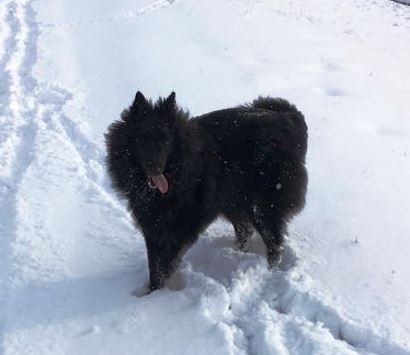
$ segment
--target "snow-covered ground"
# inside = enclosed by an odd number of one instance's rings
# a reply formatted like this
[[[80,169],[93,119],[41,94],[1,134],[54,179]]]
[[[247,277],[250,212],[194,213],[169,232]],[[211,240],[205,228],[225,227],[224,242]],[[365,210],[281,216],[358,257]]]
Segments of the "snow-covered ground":
[[[1,0],[0,5],[0,354],[302,354],[369,354],[410,355],[410,102],[410,8],[387,0],[280,0],[116,0],[71,0]],[[274,273],[267,271],[261,242],[255,234],[250,253],[244,254],[234,248],[233,228],[221,220],[211,226],[186,256],[180,269],[166,289],[138,298],[131,293],[144,285],[148,277],[144,243],[140,233],[135,231],[123,203],[115,197],[105,174],[103,134],[108,124],[129,104],[137,88],[152,98],[176,90],[178,101],[194,115],[248,101],[262,94],[289,98],[304,112],[309,126],[308,168],[310,177],[307,207],[291,226],[281,271]]]

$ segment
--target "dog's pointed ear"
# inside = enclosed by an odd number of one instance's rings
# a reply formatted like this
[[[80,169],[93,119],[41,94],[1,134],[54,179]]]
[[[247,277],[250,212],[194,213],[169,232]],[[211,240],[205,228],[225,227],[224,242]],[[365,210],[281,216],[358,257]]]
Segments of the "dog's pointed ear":
[[[135,108],[142,108],[148,106],[148,102],[144,96],[140,91],[138,91],[135,96],[134,103],[133,101],[132,107]]]
[[[167,106],[172,107],[174,107],[176,104],[175,96],[176,96],[175,92],[173,90],[166,100]]]

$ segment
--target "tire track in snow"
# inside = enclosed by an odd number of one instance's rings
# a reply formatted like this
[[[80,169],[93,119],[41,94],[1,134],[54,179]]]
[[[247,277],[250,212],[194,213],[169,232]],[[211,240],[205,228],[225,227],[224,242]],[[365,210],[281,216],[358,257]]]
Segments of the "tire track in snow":
[[[26,170],[31,162],[33,155],[30,150],[35,139],[37,128],[36,115],[38,111],[29,104],[29,93],[22,79],[29,76],[31,72],[30,60],[26,57],[31,56],[26,51],[26,42],[30,40],[31,35],[29,30],[25,27],[23,18],[26,10],[23,4],[10,1],[7,5],[7,16],[4,23],[8,28],[9,37],[6,41],[6,54],[2,61],[3,62],[2,71],[8,82],[7,94],[3,96],[3,104],[5,108],[2,114],[2,123],[1,127],[2,133],[0,144],[0,152],[9,158],[2,162],[2,174],[1,178],[2,188],[2,201],[0,205],[2,238],[2,257],[0,261],[3,263],[1,270],[8,270],[7,263],[10,250],[10,244],[13,240],[15,207],[15,195]],[[21,67],[26,64],[26,67]]]
[[[15,167],[13,167],[14,160],[14,156],[17,155],[16,150],[19,144],[19,129],[27,122],[21,117],[25,110],[25,106],[23,90],[23,86],[20,79],[20,64],[24,59],[24,43],[26,35],[21,27],[21,23],[17,16],[17,13],[19,9],[15,2],[9,2],[4,4],[5,17],[2,20],[3,28],[8,34],[4,42],[4,54],[0,61],[0,74],[2,79],[1,83],[0,110],[1,123],[0,140],[0,149],[2,153],[0,160],[0,171],[3,184],[11,185],[10,178],[14,173]]]
[[[1,93],[0,156],[1,154],[0,167],[1,172],[0,181],[0,231],[2,236],[0,243],[0,299],[0,352],[4,345],[4,335],[6,304],[10,280],[12,245],[15,238],[16,195],[21,181],[34,156],[30,150],[35,139],[37,130],[36,115],[36,109],[30,101],[30,92],[33,82],[24,81],[31,77],[31,72],[34,62],[31,56],[36,56],[35,48],[27,49],[27,45],[37,34],[35,29],[29,29],[25,24],[28,8],[28,2],[7,1],[3,4],[5,16],[2,20],[2,25],[8,34],[3,44],[5,48],[3,57],[0,62],[0,74],[3,80]]]
[[[4,27],[8,34],[4,42],[5,54],[0,60],[0,73],[4,79],[4,89],[1,96],[2,109],[1,116],[0,150],[2,158],[0,162],[0,195],[2,199],[0,206],[1,223],[0,228],[9,237],[1,239],[1,270],[7,270],[8,257],[11,253],[10,245],[14,238],[15,196],[18,191],[18,187],[36,152],[32,151],[39,126],[43,129],[49,129],[63,136],[78,153],[86,168],[89,182],[97,193],[103,195],[106,202],[120,213],[125,214],[125,208],[110,196],[110,187],[102,185],[98,174],[103,171],[104,152],[80,129],[79,125],[63,113],[65,103],[73,97],[68,91],[39,82],[32,75],[32,71],[37,59],[37,38],[39,34],[39,29],[35,19],[36,14],[31,6],[31,1],[9,1],[4,4],[5,10]],[[49,118],[57,118],[53,121]]]
[[[14,255],[17,242],[17,226],[19,190],[26,173],[35,159],[42,152],[37,150],[37,139],[42,139],[47,132],[58,134],[77,151],[83,162],[87,172],[85,177],[94,193],[104,197],[103,202],[120,215],[125,215],[125,208],[112,198],[107,188],[102,186],[98,174],[98,170],[102,171],[103,152],[81,130],[76,123],[63,113],[64,104],[73,96],[68,92],[62,89],[38,82],[31,72],[37,60],[37,43],[39,32],[31,0],[15,1],[11,0],[2,4],[2,29],[6,34],[3,43],[5,50],[0,62],[0,74],[2,78],[0,117],[0,232],[0,354],[5,352],[5,339],[9,321],[12,317],[12,310],[8,306],[13,297],[13,285],[19,282],[16,267],[31,267],[27,265],[22,265]]]

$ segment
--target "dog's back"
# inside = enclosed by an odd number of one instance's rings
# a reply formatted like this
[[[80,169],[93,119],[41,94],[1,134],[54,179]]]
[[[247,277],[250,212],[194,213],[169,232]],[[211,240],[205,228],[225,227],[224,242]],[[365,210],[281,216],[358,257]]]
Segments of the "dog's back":
[[[255,195],[276,195],[271,197],[276,199],[278,190],[277,186],[293,188],[300,185],[300,191],[288,201],[297,211],[303,206],[307,177],[304,165],[307,146],[307,127],[303,116],[295,107],[285,100],[270,98],[259,98],[251,104],[212,112],[194,119],[212,143],[212,154],[210,158],[216,161],[218,165],[218,177],[219,195],[224,199],[223,204],[233,204],[228,200],[234,199],[233,205],[238,205],[238,199],[245,198],[255,199]]]
[[[211,135],[222,152],[239,150],[243,152],[250,153],[261,148],[275,152],[281,151],[285,154],[292,155],[295,159],[296,155],[303,162],[306,154],[307,146],[307,127],[303,116],[295,107],[287,101],[282,99],[260,97],[251,104],[216,111],[194,118],[199,126],[208,134]],[[247,161],[252,164],[252,159]]]

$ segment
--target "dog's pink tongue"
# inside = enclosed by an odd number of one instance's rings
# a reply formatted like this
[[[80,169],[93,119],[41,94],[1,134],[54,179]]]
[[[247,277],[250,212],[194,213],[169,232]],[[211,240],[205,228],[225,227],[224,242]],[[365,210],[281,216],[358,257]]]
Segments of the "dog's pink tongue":
[[[157,189],[158,188],[162,194],[165,194],[168,190],[168,183],[164,175],[165,174],[159,174],[161,175],[151,176],[151,178]]]

